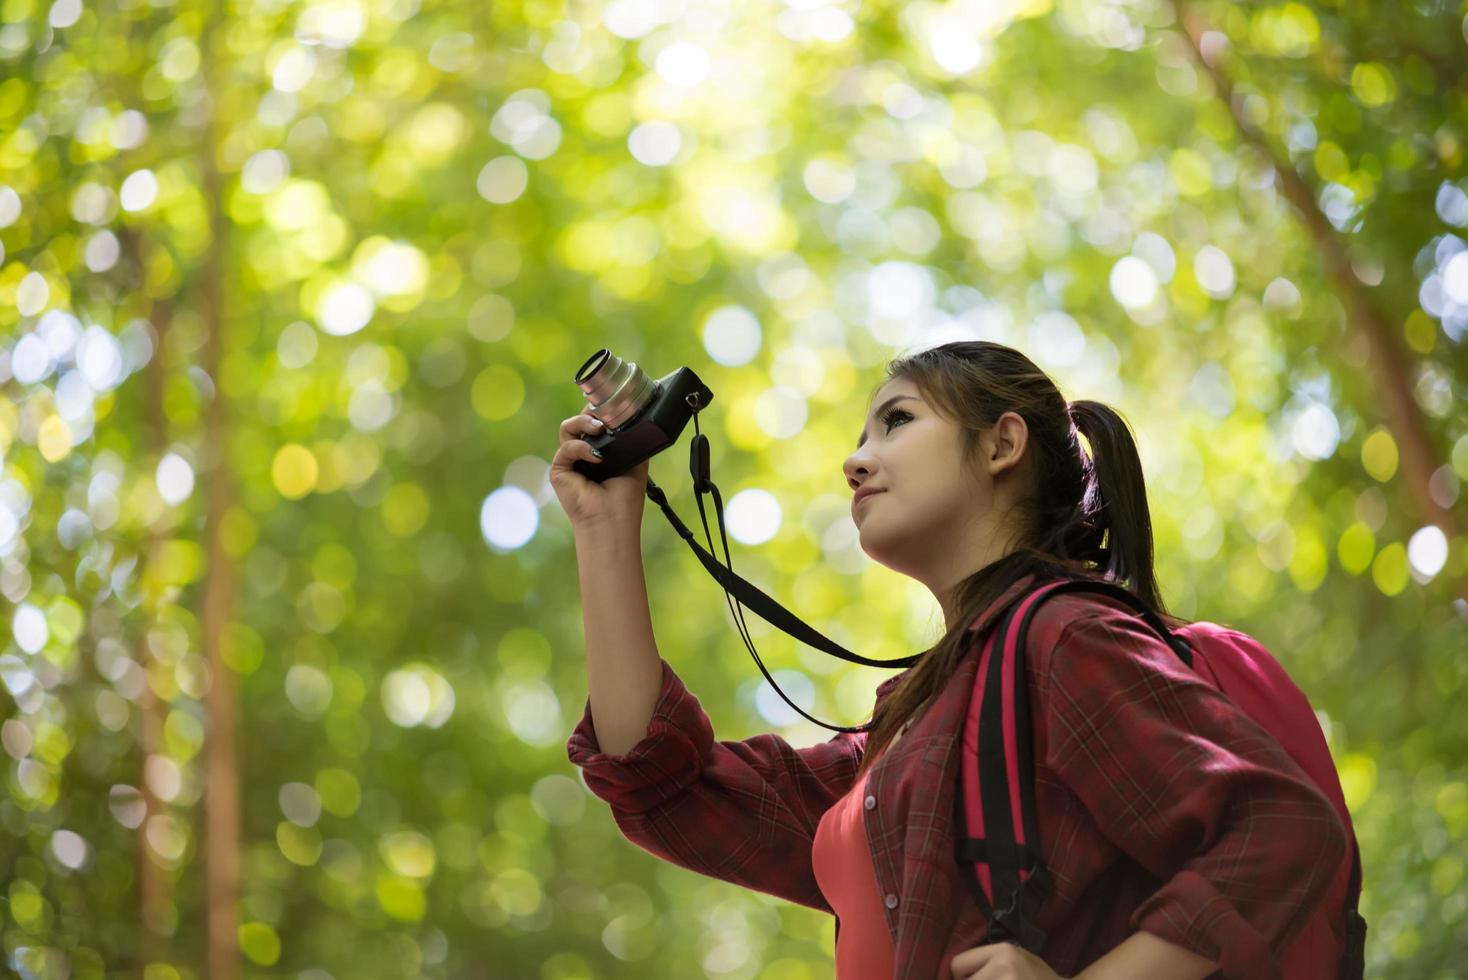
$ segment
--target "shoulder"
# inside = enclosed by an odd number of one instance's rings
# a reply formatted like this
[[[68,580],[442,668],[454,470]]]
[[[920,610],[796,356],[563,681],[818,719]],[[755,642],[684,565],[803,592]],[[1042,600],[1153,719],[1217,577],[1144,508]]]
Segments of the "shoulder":
[[[1146,659],[1153,654],[1170,660],[1171,650],[1134,609],[1121,600],[1097,593],[1063,593],[1045,601],[1035,613],[1030,623],[1026,645],[1031,667],[1048,674],[1056,654],[1063,651],[1066,659],[1076,656],[1091,658],[1125,657]]]
[[[1045,646],[1053,646],[1068,634],[1084,628],[1093,629],[1104,623],[1113,623],[1137,618],[1135,612],[1122,601],[1097,593],[1071,592],[1057,595],[1044,601],[1034,613],[1029,626],[1031,639],[1043,641]]]

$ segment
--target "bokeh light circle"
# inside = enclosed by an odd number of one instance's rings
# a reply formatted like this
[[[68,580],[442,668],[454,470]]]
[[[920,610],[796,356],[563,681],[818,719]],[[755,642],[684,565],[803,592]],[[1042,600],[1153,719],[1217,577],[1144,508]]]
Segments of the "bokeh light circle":
[[[705,322],[702,337],[705,348],[710,357],[724,366],[735,367],[749,363],[758,354],[761,344],[761,327],[753,313],[741,306],[726,306],[713,311]]]
[[[739,491],[730,499],[726,508],[726,520],[729,536],[742,544],[754,546],[766,543],[779,532],[782,522],[782,510],[777,499],[768,491],[756,488]]]
[[[480,513],[480,526],[483,539],[493,547],[506,550],[514,550],[522,547],[532,539],[538,529],[539,519],[539,510],[533,497],[519,486],[504,486],[490,493],[483,501]]]

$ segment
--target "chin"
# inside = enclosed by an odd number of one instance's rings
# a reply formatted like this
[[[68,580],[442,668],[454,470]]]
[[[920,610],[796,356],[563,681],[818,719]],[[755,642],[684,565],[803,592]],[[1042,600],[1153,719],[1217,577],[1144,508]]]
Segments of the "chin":
[[[858,527],[859,542],[861,549],[871,560],[887,567],[891,567],[884,539],[877,536],[875,532],[866,531],[865,524]]]

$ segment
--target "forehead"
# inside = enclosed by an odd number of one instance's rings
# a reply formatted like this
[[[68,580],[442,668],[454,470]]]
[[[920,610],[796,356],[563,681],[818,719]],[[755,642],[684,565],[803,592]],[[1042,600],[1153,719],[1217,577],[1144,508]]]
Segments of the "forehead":
[[[885,384],[872,396],[871,405],[876,407],[889,398],[904,395],[915,397],[921,397],[921,393],[913,382],[906,379],[896,379]]]

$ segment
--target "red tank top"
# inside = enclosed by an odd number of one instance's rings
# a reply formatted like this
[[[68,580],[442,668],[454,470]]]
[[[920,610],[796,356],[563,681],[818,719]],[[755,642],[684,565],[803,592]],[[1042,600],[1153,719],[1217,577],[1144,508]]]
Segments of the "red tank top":
[[[886,921],[864,823],[868,771],[821,817],[813,843],[813,870],[819,886],[841,923],[835,951],[836,980],[892,980],[895,970],[895,951]]]

